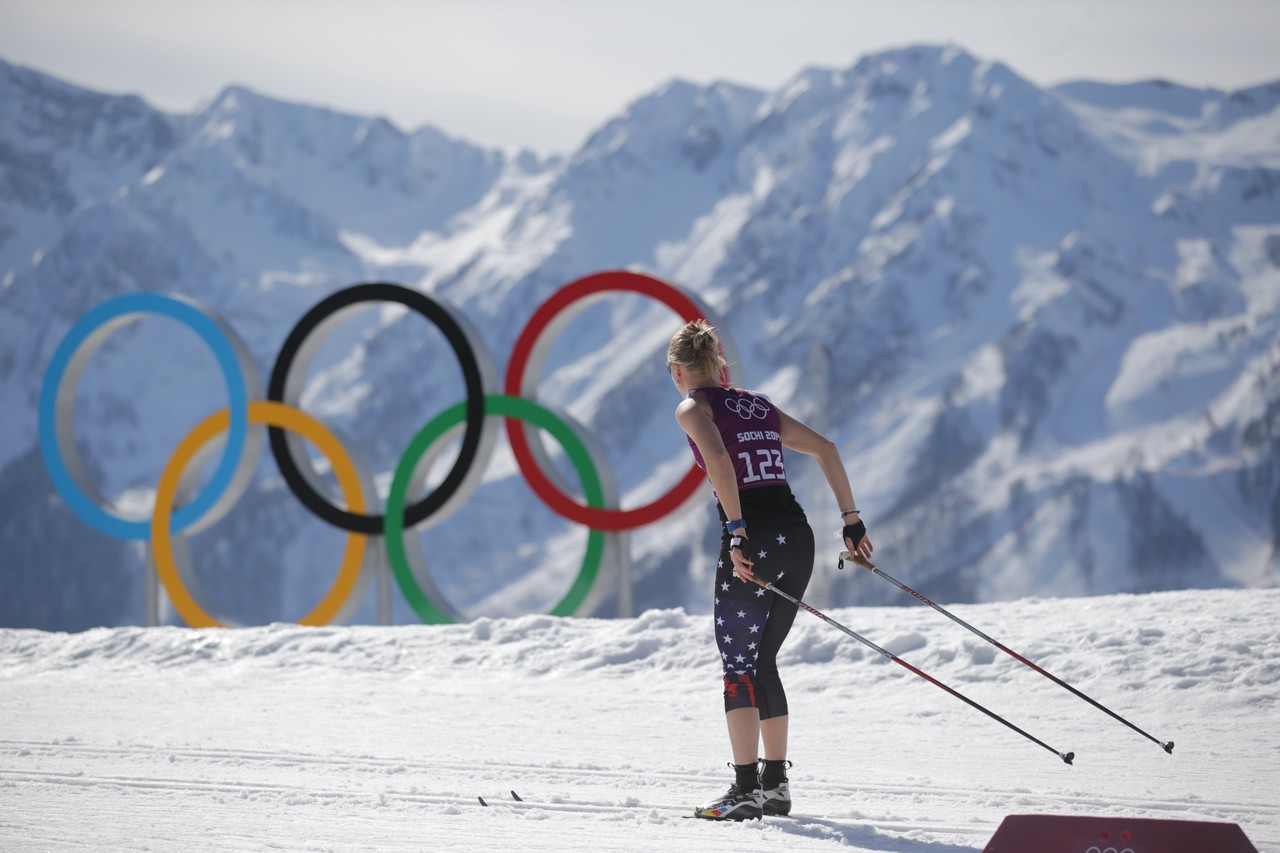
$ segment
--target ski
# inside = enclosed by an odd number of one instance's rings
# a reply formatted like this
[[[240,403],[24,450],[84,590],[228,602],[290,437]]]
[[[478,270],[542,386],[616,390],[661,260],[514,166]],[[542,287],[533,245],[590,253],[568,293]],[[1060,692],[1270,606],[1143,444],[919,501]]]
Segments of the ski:
[[[514,801],[523,803],[525,801],[513,790],[509,791],[511,797]],[[477,798],[483,807],[489,807],[489,805],[482,796],[478,796]]]
[[[539,807],[537,803],[528,803],[514,790],[509,790],[509,794],[512,801],[533,808]],[[476,796],[481,806],[488,808],[492,807],[483,796]],[[681,819],[699,819],[695,814],[680,814]],[[708,821],[705,819],[701,819],[705,822],[739,823],[745,821]],[[789,815],[771,815],[767,815],[771,819],[777,817],[792,817]],[[564,806],[564,803],[558,803],[557,806]],[[762,821],[763,817],[754,819]],[[501,803],[496,804],[501,806]]]

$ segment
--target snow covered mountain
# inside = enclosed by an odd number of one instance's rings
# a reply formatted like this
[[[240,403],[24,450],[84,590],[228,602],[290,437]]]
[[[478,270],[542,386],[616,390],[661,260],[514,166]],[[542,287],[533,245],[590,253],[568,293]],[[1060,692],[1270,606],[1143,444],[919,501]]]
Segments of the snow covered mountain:
[[[4,540],[0,624],[67,628],[141,621],[142,548],[97,535],[56,501],[36,447],[35,398],[52,350],[73,321],[105,298],[140,289],[183,292],[227,316],[266,374],[292,324],[322,297],[355,281],[398,280],[452,304],[481,331],[501,369],[530,313],[562,284],[599,270],[630,267],[692,289],[720,315],[741,351],[737,375],[839,442],[884,566],[933,597],[953,602],[1229,585],[1273,586],[1280,574],[1280,83],[1227,94],[1157,82],[1123,86],[1081,82],[1046,90],[955,47],[912,47],[863,58],[849,69],[806,69],[775,92],[675,81],[634,103],[563,160],[481,149],[428,128],[407,135],[381,120],[350,117],[230,89],[192,116],[165,116],[135,99],[103,96],[0,63],[0,536]],[[688,465],[660,355],[676,320],[665,307],[622,296],[590,308],[555,345],[538,396],[571,412],[603,444],[629,508],[663,493]],[[83,375],[75,435],[104,492],[145,508],[172,447],[226,396],[206,351],[183,330],[147,320],[114,337]],[[464,391],[444,339],[410,315],[370,311],[345,324],[312,367],[304,405],[338,425],[386,482],[411,434]],[[459,607],[486,613],[521,613],[554,603],[580,561],[585,533],[537,503],[502,441],[484,485],[451,521],[423,533],[434,576]],[[254,489],[221,524],[191,540],[203,582],[225,611],[246,623],[296,618],[331,584],[342,535],[308,516],[263,453]],[[676,516],[628,535],[638,607],[707,608],[714,516],[703,499]],[[798,460],[788,468],[819,533],[836,526],[834,507],[815,467]],[[885,600],[882,592],[821,569],[811,599],[840,604]]]

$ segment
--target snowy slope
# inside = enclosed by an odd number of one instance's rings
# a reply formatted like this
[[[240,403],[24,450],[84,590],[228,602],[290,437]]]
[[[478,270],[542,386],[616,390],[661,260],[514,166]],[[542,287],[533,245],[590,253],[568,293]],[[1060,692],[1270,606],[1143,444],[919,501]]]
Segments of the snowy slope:
[[[1035,813],[1236,822],[1261,852],[1280,848],[1280,781],[1276,769],[1280,592],[1219,590],[961,605],[957,613],[1152,734],[1176,742],[1172,755],[924,607],[841,609],[830,614],[1061,750],[1077,752],[1073,767],[803,613],[781,657],[791,703],[794,816],[739,826],[684,820],[693,804],[719,794],[729,784],[728,755],[709,617],[670,610],[648,612],[635,619],[485,618],[468,625],[306,629],[286,624],[228,632],[179,629],[98,629],[72,635],[0,630],[0,850],[434,850],[859,851],[863,853],[958,853],[981,850],[1005,815]],[[882,583],[866,574],[844,583]]]
[[[172,118],[3,65],[14,121],[0,124],[0,175],[34,183],[0,218],[7,250],[0,304],[0,536],[15,558],[0,569],[18,593],[0,623],[68,628],[141,622],[141,551],[92,534],[53,499],[35,448],[34,401],[47,358],[70,322],[106,297],[139,289],[177,289],[224,312],[266,374],[293,322],[321,297],[357,280],[398,280],[450,302],[479,328],[500,370],[532,310],[564,283],[605,268],[636,268],[692,289],[720,314],[742,353],[736,374],[838,441],[885,564],[932,595],[970,601],[1211,586],[1275,586],[1280,562],[1280,95],[1273,85],[1228,94],[1155,82],[1125,87],[1083,82],[1042,91],[1009,68],[951,47],[913,47],[865,57],[846,69],[805,69],[774,92],[675,81],[638,100],[563,160],[481,150],[428,128],[407,134],[376,119],[345,116],[228,89],[193,116]],[[600,303],[570,325],[552,352],[538,399],[566,408],[602,443],[629,508],[661,495],[689,464],[660,355],[676,318],[635,296]],[[116,337],[85,374],[76,434],[105,491],[145,511],[170,448],[224,396],[206,353],[181,330],[146,322]],[[359,446],[384,487],[410,435],[462,391],[451,353],[415,317],[369,312],[348,323],[317,360],[304,401]],[[445,592],[468,614],[510,615],[546,608],[580,560],[584,532],[539,506],[502,443],[482,489],[452,520],[423,534]],[[248,624],[293,618],[331,582],[339,534],[308,517],[264,457],[254,490],[225,521],[193,541],[203,582],[228,613]],[[629,534],[638,606],[705,610],[712,514],[702,499],[675,518]],[[123,160],[66,128],[65,100],[115,134],[162,141]],[[795,487],[820,531],[834,525],[833,504],[814,465],[795,462]],[[814,595],[833,604],[884,602],[884,593],[824,584]],[[498,516],[524,532],[518,567],[489,521]],[[397,622],[415,618],[398,602]]]

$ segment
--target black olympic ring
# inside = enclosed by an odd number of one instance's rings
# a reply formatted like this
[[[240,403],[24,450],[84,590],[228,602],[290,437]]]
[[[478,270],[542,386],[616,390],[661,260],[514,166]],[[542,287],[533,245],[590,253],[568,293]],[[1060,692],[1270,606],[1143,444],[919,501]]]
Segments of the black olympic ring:
[[[284,342],[271,373],[267,395],[268,400],[297,406],[306,367],[322,340],[323,333],[309,345],[307,340],[321,328],[337,322],[347,310],[366,302],[393,302],[403,305],[426,319],[443,333],[460,364],[466,389],[466,411],[465,430],[460,451],[448,475],[431,493],[406,508],[404,526],[415,526],[433,514],[460,489],[479,450],[485,425],[485,390],[481,369],[472,346],[459,320],[446,308],[421,292],[390,283],[365,283],[338,291],[316,305],[299,320]],[[384,516],[349,512],[329,502],[302,472],[290,446],[289,437],[283,429],[270,425],[269,436],[272,453],[288,486],[308,510],[329,523],[350,532],[381,536],[384,528]],[[299,360],[303,369],[294,373],[292,367]]]

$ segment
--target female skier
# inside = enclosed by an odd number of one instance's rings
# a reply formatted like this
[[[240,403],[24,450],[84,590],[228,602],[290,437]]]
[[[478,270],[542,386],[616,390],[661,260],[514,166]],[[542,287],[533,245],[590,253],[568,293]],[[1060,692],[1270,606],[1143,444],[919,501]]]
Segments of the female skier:
[[[718,379],[726,367],[714,329],[706,320],[697,320],[684,325],[670,340],[667,357],[668,369],[683,398],[674,415],[686,434],[697,464],[706,471],[715,493],[723,526],[714,595],[714,624],[724,677],[724,704],[736,779],[724,796],[695,808],[695,817],[717,820],[741,820],[791,812],[787,774],[788,706],[775,659],[797,613],[796,605],[764,589],[765,581],[796,597],[802,597],[811,576],[815,554],[814,535],[789,486],[783,456],[784,447],[815,457],[840,507],[846,549],[868,558],[873,551],[836,446],[756,392],[722,387]],[[763,740],[764,761],[757,757]]]

